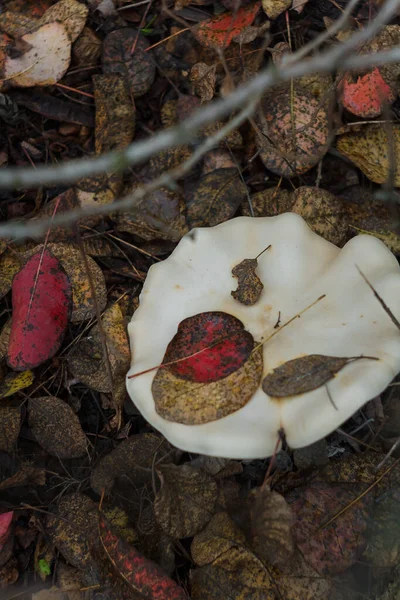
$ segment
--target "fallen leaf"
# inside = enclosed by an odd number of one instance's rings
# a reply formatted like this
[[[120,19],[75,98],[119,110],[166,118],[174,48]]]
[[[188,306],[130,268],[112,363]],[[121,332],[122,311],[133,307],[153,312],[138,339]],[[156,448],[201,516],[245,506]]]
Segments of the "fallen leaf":
[[[297,549],[284,564],[279,566],[279,569],[272,569],[272,574],[277,589],[284,600],[325,600],[330,597],[330,593],[333,586],[333,581],[329,578],[324,578],[305,561],[301,553]]]
[[[78,205],[83,208],[89,206],[93,206],[112,203],[122,190],[123,184],[122,176],[118,173],[108,176],[106,174],[92,177],[88,177],[80,180],[75,188],[75,193]],[[94,227],[101,223],[104,218],[100,215],[95,214],[83,218],[78,223],[90,227]]]
[[[96,531],[98,522],[98,514],[96,504],[87,496],[79,492],[76,492],[62,497],[58,505],[56,515],[48,515],[45,530],[51,541],[63,556],[68,563],[77,568],[82,569],[88,568],[91,561],[90,546],[92,533]]]
[[[201,22],[192,28],[192,32],[199,42],[207,47],[214,48],[227,48],[230,44],[233,38],[239,35],[242,29],[252,24],[262,4],[258,1],[255,3],[240,7],[237,11],[230,13],[226,13]]]
[[[53,396],[44,396],[29,399],[29,425],[37,442],[51,455],[59,457],[61,459],[76,458],[86,454],[88,442],[86,437],[82,429],[78,418],[68,404],[62,400]]]
[[[255,259],[245,259],[232,268],[232,275],[238,279],[238,285],[237,289],[230,292],[234,299],[247,306],[253,306],[260,298],[264,286],[260,279],[255,272],[258,265],[258,261],[256,257]]]
[[[2,404],[0,407],[0,451],[9,452],[13,452],[19,435],[21,423],[21,408],[10,406]]]
[[[9,318],[4,325],[0,333],[0,361],[6,358],[8,350],[9,340],[11,332],[12,324],[12,320],[13,319]]]
[[[18,565],[17,559],[13,556],[10,560],[0,568],[0,589],[7,589],[11,587],[17,580],[19,576]]]
[[[216,65],[210,66],[203,62],[199,62],[192,66],[190,73],[190,79],[193,84],[197,94],[203,103],[212,100],[215,92],[216,76]]]
[[[341,246],[348,240],[348,224],[344,209],[344,203],[339,199],[329,192],[320,188],[313,187],[301,186],[292,193],[293,204],[290,211],[301,215],[314,232],[336,245]]]
[[[203,529],[212,518],[218,495],[217,485],[213,478],[202,470],[196,469],[187,464],[178,466],[170,464],[159,466],[156,470],[161,482],[161,490],[157,493],[154,503],[154,508],[157,519],[165,532],[175,538],[186,538],[194,535]]]
[[[188,223],[191,228],[200,227],[211,227],[228,220],[234,216],[241,203],[247,196],[247,190],[245,185],[242,181],[236,168],[223,168],[201,176],[187,205],[187,219]]]
[[[287,212],[291,212],[294,201],[293,193],[285,189],[277,188],[268,188],[252,195],[249,202],[248,198],[244,199],[241,206],[242,212],[244,216],[252,216],[250,208],[250,204],[253,210],[254,217],[269,217],[278,215]]]
[[[151,57],[151,51],[147,51],[149,45],[145,37],[135,29],[126,27],[121,29],[115,30],[107,35],[103,43],[103,51],[102,62],[104,75],[109,75],[113,74],[122,75],[128,83],[131,92],[134,98],[144,95],[150,88],[154,81],[156,69],[155,64]]]
[[[277,18],[280,14],[291,8],[292,0],[262,0],[262,7],[265,13],[269,19],[273,20]]]
[[[65,27],[70,41],[73,42],[77,39],[83,30],[89,12],[87,6],[81,2],[74,0],[60,0],[52,6],[48,8],[40,20],[40,25],[56,22],[62,23]]]
[[[308,1],[309,0],[293,0],[291,9],[294,10],[299,14],[301,14],[305,7]]]
[[[92,77],[96,109],[95,150],[97,154],[123,148],[130,144],[134,137],[135,125],[135,110],[131,98],[127,81],[118,75],[95,75]]]
[[[0,382],[0,398],[4,398],[12,395],[25,388],[30,386],[34,380],[34,376],[32,371],[29,370],[24,372],[20,373],[11,372],[6,375],[4,379]]]
[[[71,45],[65,25],[58,22],[53,22],[41,26],[34,32],[24,35],[21,39],[32,46],[32,49],[15,59],[7,58],[1,78],[12,86],[26,87],[53,85],[61,79],[70,65]]]
[[[286,499],[291,507],[295,518],[293,526],[293,533],[294,539],[305,560],[322,576],[332,576],[342,572],[352,566],[361,554],[366,544],[365,534],[367,529],[367,523],[370,513],[372,499],[366,497],[356,498],[361,490],[359,484],[337,484],[314,482],[303,488],[297,488],[287,495]],[[329,524],[324,525],[345,506],[349,508]]]
[[[132,591],[136,594],[152,600],[187,600],[187,596],[184,590],[178,584],[168,577],[158,565],[145,557],[135,548],[116,535],[112,530],[104,515],[100,513],[99,520],[99,530],[101,542],[106,553],[113,567],[121,578],[129,585]]]
[[[13,511],[5,512],[0,515],[0,551],[1,551],[5,543],[8,539],[11,533],[11,525],[14,513]]]
[[[340,101],[344,108],[353,114],[363,118],[373,118],[379,116],[382,112],[384,106],[392,104],[396,97],[395,91],[386,83],[377,67],[375,67],[372,71],[360,76],[353,75],[349,73],[344,74],[339,83],[338,88],[340,95]]]
[[[7,250],[0,255],[0,298],[2,298],[10,291],[12,284],[13,279],[15,275],[19,272],[23,264],[22,257],[16,250],[12,249]]]
[[[279,494],[266,488],[253,488],[250,492],[247,499],[248,509],[250,518],[249,527],[250,530],[249,541],[250,546],[259,557],[268,564],[278,566],[283,566],[289,562],[294,550],[294,546],[291,529],[292,529],[293,516],[290,508],[283,497]]]
[[[360,131],[348,133],[340,136],[337,141],[337,148],[340,152],[354,163],[369,179],[375,183],[382,184],[388,180],[390,171],[390,159],[391,153],[390,146],[393,140],[393,146],[392,150],[395,167],[394,174],[394,185],[400,188],[400,161],[396,161],[396,156],[400,156],[400,125],[392,124],[390,138],[388,135],[387,128],[382,125],[369,124],[362,127]]]
[[[38,485],[43,486],[46,482],[46,473],[45,469],[33,466],[28,463],[23,463],[18,471],[13,475],[4,479],[0,483],[0,491],[10,488],[27,485],[34,486]]]
[[[281,176],[289,177],[306,172],[319,162],[328,150],[329,144],[328,112],[325,105],[306,90],[298,87],[293,90],[293,97],[290,89],[286,86],[281,89],[269,92],[262,99],[256,118],[256,123],[259,129],[259,134],[256,139],[262,161],[267,169]]]
[[[356,357],[336,357],[314,354],[297,358],[289,361],[276,368],[263,379],[262,386],[263,391],[270,396],[283,397],[305,393],[315,389],[325,384],[329,381],[342,369],[349,363],[365,358],[364,356]]]
[[[85,27],[79,37],[75,42],[72,48],[73,57],[78,65],[97,64],[100,59],[102,51],[102,41],[94,32],[91,28]]]
[[[3,12],[0,16],[0,29],[16,40],[21,40],[22,36],[31,32],[38,27],[39,19],[27,15],[10,9]]]
[[[119,443],[117,447],[111,452],[99,460],[92,470],[90,478],[90,484],[92,488],[100,496],[103,490],[107,493],[111,491],[116,480],[127,474],[137,487],[151,479],[151,471],[153,467],[154,456],[157,455],[159,461],[165,452],[165,445],[163,448],[163,442],[158,436],[148,433],[131,436]]]
[[[43,252],[39,252],[33,255],[18,274],[14,277],[12,288],[13,318],[7,357],[9,365],[15,370],[21,371],[34,368],[56,354],[62,343],[71,312],[71,286],[68,276],[60,263],[48,249]]]

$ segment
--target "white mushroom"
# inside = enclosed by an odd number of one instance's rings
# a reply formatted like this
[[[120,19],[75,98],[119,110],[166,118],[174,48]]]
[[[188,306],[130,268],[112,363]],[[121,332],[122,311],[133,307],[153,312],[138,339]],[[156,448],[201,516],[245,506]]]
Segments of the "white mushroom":
[[[400,332],[390,319],[356,268],[362,271],[396,316],[400,318],[400,269],[396,259],[382,242],[371,236],[357,236],[340,249],[313,233],[301,217],[291,212],[276,217],[266,218],[239,217],[212,228],[196,229],[184,237],[168,259],[151,267],[140,298],[140,305],[128,327],[133,358],[127,381],[127,388],[132,400],[150,424],[163,433],[170,442],[183,450],[222,457],[249,459],[269,456],[273,453],[282,429],[290,448],[307,446],[332,432],[369,400],[384,390],[400,369]],[[263,342],[263,375],[255,392],[243,407],[222,418],[199,425],[188,425],[167,420],[157,413],[152,392],[156,369],[135,377],[131,376],[161,364],[165,352],[183,319],[207,311],[222,311],[239,318],[257,342]],[[346,365],[328,382],[329,396],[326,384],[306,393],[278,398],[268,396],[261,387],[262,379],[287,361],[312,354],[342,357],[370,356],[380,360],[361,358]],[[256,272],[264,286],[259,299],[254,305],[246,306],[231,296],[238,283],[230,271],[244,259],[254,258],[270,244],[270,249],[259,258]],[[283,329],[275,328],[279,317],[281,326],[312,303],[315,304]]]

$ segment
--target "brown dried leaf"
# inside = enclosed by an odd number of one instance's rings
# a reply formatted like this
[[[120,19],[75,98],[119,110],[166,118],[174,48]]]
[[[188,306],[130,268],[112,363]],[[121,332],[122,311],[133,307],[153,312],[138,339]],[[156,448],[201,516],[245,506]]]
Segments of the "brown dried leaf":
[[[247,306],[252,306],[258,301],[262,293],[264,286],[263,284],[255,272],[258,265],[258,259],[245,259],[232,268],[232,275],[238,278],[238,285],[237,289],[230,292],[234,299]]]
[[[96,107],[95,148],[96,154],[124,148],[132,142],[135,130],[135,110],[132,102],[128,85],[125,79],[117,75],[95,75],[92,77]]]
[[[20,271],[23,265],[23,261],[21,256],[18,252],[13,249],[9,249],[0,255],[0,299],[4,297],[10,290],[14,276]]]
[[[104,204],[108,204],[112,203],[122,190],[123,184],[123,179],[121,174],[115,173],[109,176],[103,175],[81,179],[75,189],[76,198],[79,206],[83,207]],[[79,223],[88,227],[96,227],[104,218],[100,215],[91,215],[80,220]]]
[[[241,203],[246,196],[246,187],[240,178],[237,169],[233,168],[219,169],[211,173],[207,173],[201,177],[194,191],[187,208],[187,220],[191,228],[197,227],[214,226],[227,220],[233,217]]]
[[[362,127],[360,131],[355,131],[340,136],[337,141],[337,149],[348,158],[372,181],[379,184],[383,184],[389,178],[390,155],[391,157],[390,146],[393,139],[393,153],[394,157],[400,156],[400,125],[391,125],[392,132],[389,138],[387,128],[383,125],[379,125],[369,124]],[[394,186],[400,187],[400,160],[395,161]]]
[[[289,361],[276,368],[263,379],[262,386],[263,391],[270,396],[283,397],[305,393],[315,389],[325,384],[331,379],[343,368],[349,363],[365,357],[336,357],[314,354],[297,358]]]
[[[96,504],[87,496],[79,492],[62,497],[55,515],[48,516],[46,526],[46,532],[51,541],[64,557],[68,563],[77,568],[82,569],[87,568],[91,560],[89,539],[97,531],[98,517]]]
[[[0,483],[0,491],[14,487],[27,485],[34,486],[38,485],[43,486],[46,482],[46,472],[44,468],[39,468],[27,463],[23,463],[18,471],[13,475],[4,479]]]
[[[89,64],[94,65],[98,63],[100,59],[102,50],[102,40],[95,34],[91,28],[85,27],[79,37],[73,45],[72,50],[73,56],[77,64],[84,66]]]
[[[290,8],[291,8],[292,0],[262,0],[262,7],[264,11],[268,18],[272,20],[276,19],[279,15]]]
[[[157,493],[154,504],[155,513],[158,521],[166,533],[176,538],[182,538],[191,537],[203,529],[212,518],[218,494],[217,485],[210,475],[201,470],[194,468],[187,464],[179,466],[171,465],[162,465],[156,469],[161,482],[161,490]]]
[[[159,415],[168,420],[189,425],[197,425],[220,419],[240,409],[251,399],[259,384],[263,368],[263,360],[262,349],[258,348],[240,368],[223,379],[206,384],[188,381],[176,376],[165,368],[158,369],[152,384],[152,391],[156,410]]]
[[[255,217],[266,217],[275,216],[287,212],[291,212],[292,206],[294,202],[293,194],[289,190],[278,188],[269,188],[256,193],[251,196],[251,204]],[[243,200],[241,207],[243,215],[246,216],[252,216],[248,200],[247,198]]]
[[[3,403],[0,407],[0,451],[13,452],[19,435],[21,418],[21,410],[17,407],[9,406]]]
[[[250,533],[249,544],[257,555],[264,561],[271,565],[282,566],[290,560],[290,557],[294,550],[293,540],[291,531],[293,519],[292,512],[290,508],[283,497],[279,494],[266,488],[255,488],[249,493],[248,500],[248,508],[250,516]]]
[[[256,139],[261,158],[266,168],[279,175],[286,177],[291,177],[296,174],[304,173],[318,163],[327,151],[329,146],[329,138],[328,115],[326,106],[309,92],[300,88],[295,88],[292,96],[290,87],[285,87],[268,93],[262,99],[256,120],[260,132]]]
[[[290,210],[302,216],[313,231],[325,239],[337,245],[341,246],[347,240],[348,234],[348,225],[345,215],[343,202],[328,191],[319,188],[303,186],[295,190],[292,196],[294,202]]]
[[[86,19],[88,15],[88,8],[83,3],[76,0],[60,0],[47,9],[45,13],[40,20],[40,25],[56,22],[62,23],[66,28],[70,41],[74,42],[78,37],[82,31],[85,25]]]
[[[2,360],[6,358],[8,350],[9,339],[10,337],[12,324],[12,320],[13,319],[9,318],[4,325],[1,331],[0,336],[0,360]]]
[[[19,12],[15,12],[11,10],[6,10],[0,16],[0,29],[15,39],[19,39],[26,34],[31,32],[38,27],[39,20],[31,16],[25,15]]]
[[[163,455],[163,450],[166,446],[162,446],[162,440],[157,436],[153,434],[140,434],[131,436],[123,441],[111,452],[101,459],[94,467],[91,473],[90,483],[93,490],[100,495],[104,489],[107,494],[112,490],[116,479],[128,475],[130,480],[138,487],[151,480],[151,475],[154,457],[157,452],[158,461]]]
[[[76,458],[84,455],[87,451],[87,447],[88,441],[82,429],[78,418],[69,405],[65,402],[53,396],[43,396],[45,397],[31,398],[29,401],[29,425],[37,441],[50,455],[62,458]]]
[[[146,51],[149,45],[145,37],[135,29],[131,28],[124,28],[113,31],[107,35],[103,43],[103,55],[102,59],[103,71],[105,75],[113,74],[122,75],[129,84],[131,93],[135,98],[141,96],[147,92],[154,81],[155,75],[155,64],[151,57],[151,51]],[[136,48],[133,53],[132,48]]]
[[[196,92],[203,103],[212,100],[215,92],[216,76],[216,65],[208,66],[206,63],[198,62],[191,68],[190,75],[190,79],[194,86]]]
[[[280,565],[279,570],[275,569],[272,570],[274,580],[282,598],[286,600],[326,600],[330,598],[329,594],[333,586],[332,581],[328,578],[321,577],[304,559],[301,553],[297,550],[283,565]]]

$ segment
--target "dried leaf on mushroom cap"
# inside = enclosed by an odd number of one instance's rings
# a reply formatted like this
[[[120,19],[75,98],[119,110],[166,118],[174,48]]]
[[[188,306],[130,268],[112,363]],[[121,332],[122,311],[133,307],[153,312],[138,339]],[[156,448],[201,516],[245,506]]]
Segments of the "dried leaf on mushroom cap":
[[[186,318],[209,311],[221,311],[240,320],[256,341],[263,342],[263,377],[281,365],[304,355],[319,354],[334,357],[370,356],[380,360],[354,360],[329,380],[329,391],[335,406],[331,402],[324,385],[303,394],[276,399],[264,393],[260,384],[252,396],[243,406],[221,418],[199,425],[186,425],[165,419],[156,412],[152,389],[156,369],[127,380],[128,392],[144,417],[174,445],[189,451],[232,458],[255,458],[273,454],[282,428],[290,446],[296,448],[308,445],[323,437],[339,426],[365,403],[384,389],[400,369],[400,334],[366,284],[356,267],[360,268],[396,316],[400,317],[400,268],[395,258],[382,242],[370,236],[357,236],[340,249],[313,232],[299,215],[288,213],[270,218],[239,217],[212,228],[196,229],[182,239],[170,258],[150,268],[140,299],[140,305],[129,326],[130,341],[134,350],[130,375],[149,369],[161,363],[167,347],[175,335],[179,325]],[[259,261],[257,272],[264,286],[261,300],[252,306],[243,305],[232,297],[232,267],[247,257],[256,256],[266,242],[271,244],[267,259]],[[313,303],[312,307],[283,328],[283,324]],[[162,322],[160,327],[160,294],[163,299]],[[230,384],[227,378],[219,380],[218,385]],[[173,397],[168,400],[172,408],[177,398]],[[198,411],[205,410],[200,401]],[[208,387],[208,400],[213,398]],[[325,294],[323,301],[315,301]]]

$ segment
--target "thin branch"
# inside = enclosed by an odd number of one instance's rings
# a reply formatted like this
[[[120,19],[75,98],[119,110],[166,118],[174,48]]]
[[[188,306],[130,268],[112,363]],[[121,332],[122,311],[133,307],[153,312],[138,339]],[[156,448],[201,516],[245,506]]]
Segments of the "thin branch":
[[[388,0],[370,24],[364,29],[357,32],[346,41],[331,48],[323,54],[319,54],[305,61],[299,62],[297,52],[287,58],[278,68],[272,66],[264,70],[253,79],[240,86],[231,94],[225,98],[214,101],[198,111],[180,124],[161,132],[149,139],[131,144],[125,149],[93,158],[75,160],[55,166],[44,166],[35,168],[7,168],[0,172],[0,189],[9,189],[13,188],[72,183],[83,177],[97,175],[107,172],[120,172],[128,167],[144,162],[164,149],[192,142],[198,132],[207,125],[230,114],[244,105],[250,100],[258,97],[271,87],[295,77],[318,72],[322,73],[333,72],[338,66],[342,69],[352,69],[370,67],[383,62],[387,63],[400,62],[400,48],[395,48],[389,51],[376,54],[357,56],[350,54],[358,47],[376,35],[379,31],[395,14],[400,5],[400,0]]]

